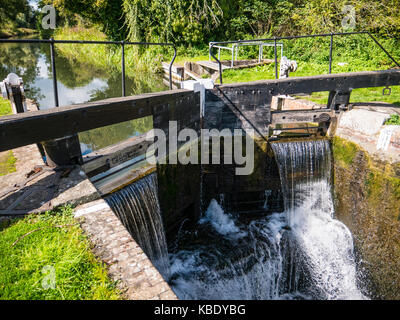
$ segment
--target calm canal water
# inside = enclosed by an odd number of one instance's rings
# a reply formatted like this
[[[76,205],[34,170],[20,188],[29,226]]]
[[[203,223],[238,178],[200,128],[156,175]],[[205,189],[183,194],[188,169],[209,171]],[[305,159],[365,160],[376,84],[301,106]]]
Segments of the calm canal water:
[[[36,101],[41,109],[54,108],[54,98],[52,74],[51,67],[50,48],[48,44],[24,44],[2,43],[0,47],[0,80],[5,79],[8,73],[13,72],[22,77],[27,91],[27,97]],[[58,44],[56,48],[56,61],[59,102],[61,106],[93,101],[122,96],[121,74],[115,66],[105,66],[101,69],[70,60],[57,54],[57,47],[65,44]],[[80,133],[81,148],[83,153],[102,148],[147,131],[152,128],[152,119],[148,117]],[[169,88],[163,84],[161,76],[152,74],[137,74],[134,78],[126,77],[126,91],[128,95],[166,90]]]

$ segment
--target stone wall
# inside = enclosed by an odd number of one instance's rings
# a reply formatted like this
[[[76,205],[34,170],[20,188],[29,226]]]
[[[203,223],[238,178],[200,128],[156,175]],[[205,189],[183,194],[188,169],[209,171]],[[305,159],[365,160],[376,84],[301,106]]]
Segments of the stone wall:
[[[124,299],[139,300],[173,300],[177,299],[175,295],[168,285],[136,242],[131,236],[119,220],[105,201],[101,199],[78,207],[75,211],[75,217],[81,221],[81,225],[93,244],[93,251],[96,257],[108,265],[108,273],[112,280],[117,281],[117,285],[123,294]]]
[[[387,108],[379,110],[369,108],[354,110],[350,113],[344,114],[340,120],[333,142],[334,168],[334,181],[336,217],[344,223],[353,234],[356,252],[359,258],[360,277],[368,287],[373,298],[384,299],[400,299],[400,163],[398,159],[399,154],[397,142],[397,135],[393,134],[386,149],[378,148],[378,143],[388,112]],[[395,131],[400,131],[400,126]]]

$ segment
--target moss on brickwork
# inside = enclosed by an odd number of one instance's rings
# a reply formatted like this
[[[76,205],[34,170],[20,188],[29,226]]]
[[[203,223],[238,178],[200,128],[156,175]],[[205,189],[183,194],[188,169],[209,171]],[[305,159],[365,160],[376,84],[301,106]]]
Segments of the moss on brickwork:
[[[351,142],[344,139],[338,137],[334,137],[332,141],[332,145],[334,156],[335,154],[335,161],[340,162],[342,166],[347,167],[352,164],[355,157],[357,153],[360,149],[357,145]]]
[[[400,177],[397,173],[399,164],[384,163],[371,158],[368,153],[353,143],[336,137],[333,142],[334,166],[335,200],[337,218],[344,222],[353,233],[356,249],[361,255],[364,267],[370,278],[370,287],[373,297],[387,299],[400,299],[400,240]]]

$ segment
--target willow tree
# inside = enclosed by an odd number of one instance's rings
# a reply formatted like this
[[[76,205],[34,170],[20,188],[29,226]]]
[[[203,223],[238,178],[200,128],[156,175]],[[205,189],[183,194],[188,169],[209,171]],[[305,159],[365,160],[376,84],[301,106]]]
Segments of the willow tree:
[[[189,0],[185,1],[179,0],[123,0],[123,7],[126,19],[126,24],[129,30],[129,39],[136,41],[173,41],[177,43],[195,44],[202,43],[209,37],[213,30],[217,28],[220,24],[224,14],[218,0]]]

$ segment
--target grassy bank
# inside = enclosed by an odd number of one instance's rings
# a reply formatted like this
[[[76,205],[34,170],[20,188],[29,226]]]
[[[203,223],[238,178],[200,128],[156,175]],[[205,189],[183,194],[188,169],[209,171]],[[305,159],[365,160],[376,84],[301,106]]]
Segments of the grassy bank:
[[[69,44],[58,44],[57,49],[63,56],[76,61],[99,68],[110,68],[117,71],[121,71],[121,45],[113,45],[95,44],[91,45]],[[164,55],[160,53],[159,49],[153,47],[149,49],[145,50],[146,48],[142,46],[125,45],[125,59],[126,75],[133,78],[137,72],[148,72],[155,73],[162,71],[160,61],[164,60]],[[76,27],[72,28],[58,28],[54,36],[55,39],[81,40],[98,41],[107,41],[106,36],[97,29],[93,28],[88,29],[81,27]]]
[[[13,222],[8,225],[0,225],[0,299],[64,299],[68,300],[81,299],[119,299],[119,294],[114,285],[108,278],[104,265],[95,259],[90,250],[90,244],[77,222],[73,217],[71,208],[67,207],[43,214],[35,214]]]
[[[16,171],[15,163],[16,161],[12,151],[7,151],[5,152],[1,152],[0,155],[0,176],[2,176]],[[0,117],[3,116],[8,115],[12,113],[10,102],[0,97]]]
[[[25,36],[31,36],[37,33],[37,30],[28,28],[17,28],[7,27],[8,24],[6,22],[4,25],[0,27],[0,38],[18,37]]]
[[[16,164],[16,159],[12,151],[7,151],[3,152],[0,152],[0,176],[6,175],[8,174],[16,171],[15,162]]]
[[[0,116],[10,115],[12,112],[11,105],[9,101],[10,100],[3,99],[5,98],[0,97]]]

